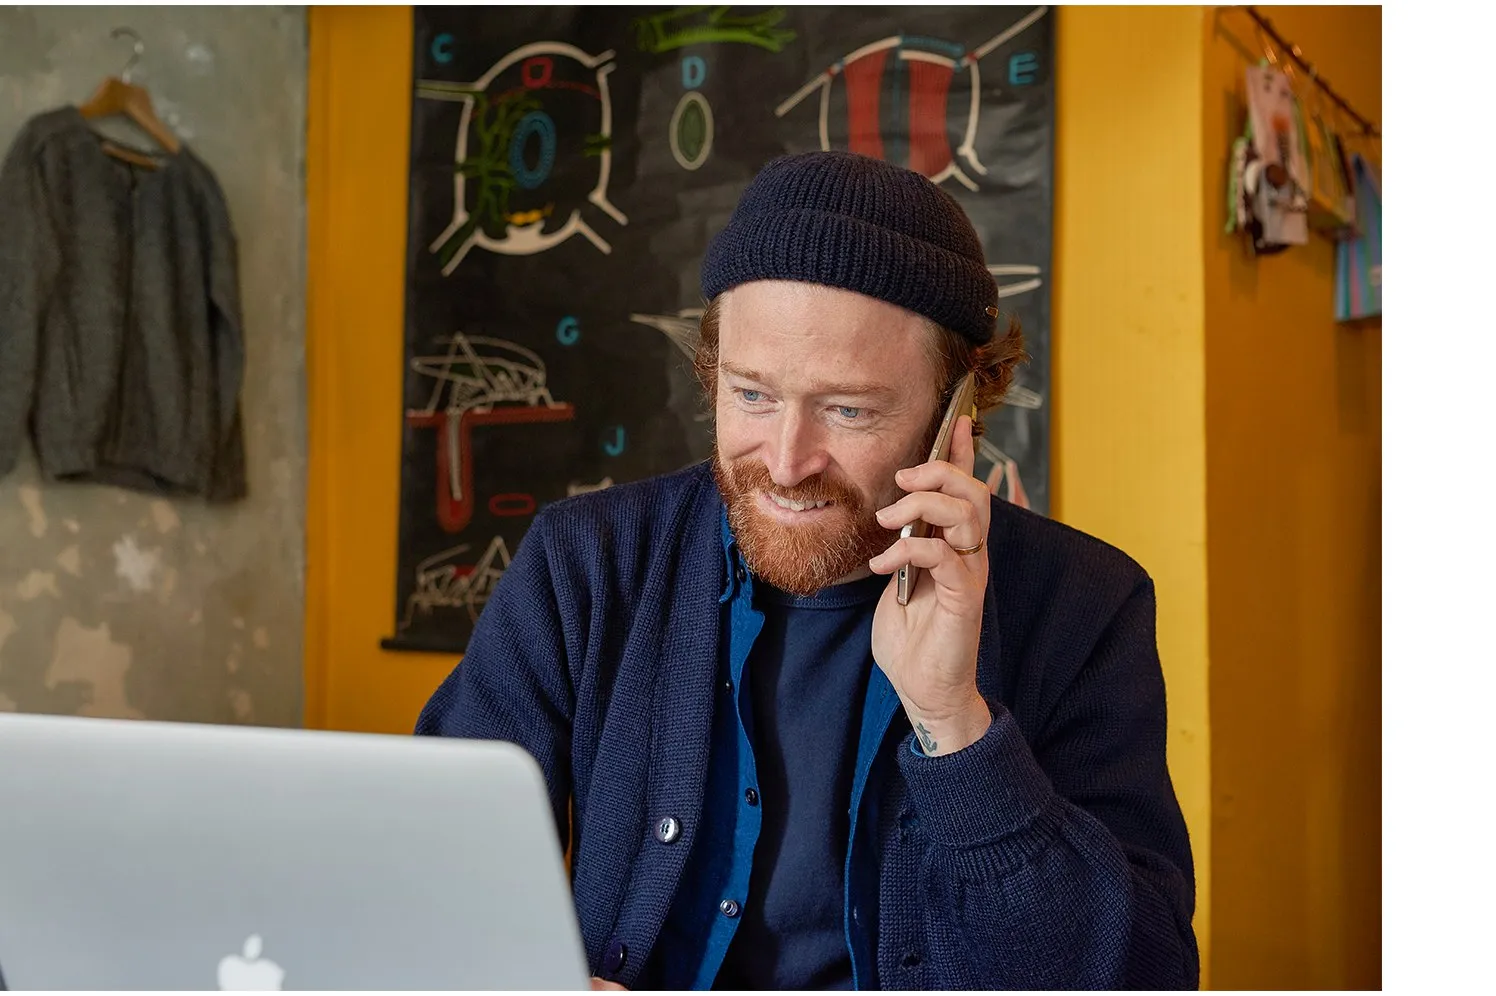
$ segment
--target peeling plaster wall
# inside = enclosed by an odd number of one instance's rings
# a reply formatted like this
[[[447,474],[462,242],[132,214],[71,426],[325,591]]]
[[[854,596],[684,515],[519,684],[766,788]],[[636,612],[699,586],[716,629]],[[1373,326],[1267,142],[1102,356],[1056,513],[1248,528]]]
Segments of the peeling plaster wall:
[[[44,482],[29,451],[15,472],[0,480],[0,710],[297,727],[301,724],[305,481],[304,319],[306,14],[296,8],[0,7],[0,148],[8,148],[22,125],[35,113],[86,100],[106,76],[121,71],[130,52],[129,41],[110,39],[110,29],[125,24],[140,34],[147,48],[132,78],[150,88],[160,117],[212,168],[223,186],[238,236],[247,357],[244,402],[249,498],[220,507],[104,487]]]

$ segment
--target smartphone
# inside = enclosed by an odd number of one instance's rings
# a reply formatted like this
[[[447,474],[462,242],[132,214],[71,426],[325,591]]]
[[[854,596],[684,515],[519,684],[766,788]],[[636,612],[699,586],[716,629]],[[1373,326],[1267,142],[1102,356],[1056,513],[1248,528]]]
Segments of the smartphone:
[[[964,414],[971,416],[974,422],[977,414],[975,408],[975,373],[968,373],[957,383],[926,462],[948,460],[957,419]],[[905,565],[899,569],[897,576],[897,596],[899,604],[906,605],[913,591],[920,569],[912,565]],[[900,538],[916,537],[923,538],[929,535],[931,527],[921,519],[902,527]]]

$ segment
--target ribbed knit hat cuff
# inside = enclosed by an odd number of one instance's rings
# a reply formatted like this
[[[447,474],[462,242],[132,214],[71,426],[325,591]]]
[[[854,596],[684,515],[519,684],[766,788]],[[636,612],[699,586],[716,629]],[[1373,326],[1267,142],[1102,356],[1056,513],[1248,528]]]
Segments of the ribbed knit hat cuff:
[[[925,316],[979,345],[989,342],[996,324],[985,308],[996,303],[995,282],[986,268],[975,260],[920,239],[844,214],[803,207],[751,213],[739,212],[711,244],[703,264],[703,292],[708,300],[744,282],[778,279],[805,281],[837,287],[880,299]]]

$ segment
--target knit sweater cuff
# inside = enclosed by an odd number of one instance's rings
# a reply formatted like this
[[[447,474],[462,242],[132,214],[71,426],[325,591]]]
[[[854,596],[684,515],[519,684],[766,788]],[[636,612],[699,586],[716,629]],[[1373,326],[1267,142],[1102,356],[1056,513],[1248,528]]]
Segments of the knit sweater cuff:
[[[981,739],[955,753],[930,757],[911,751],[907,742],[897,755],[923,830],[941,845],[959,848],[990,844],[1032,825],[1053,800],[1055,790],[1038,764],[1011,713],[1001,704],[988,700],[994,721]]]

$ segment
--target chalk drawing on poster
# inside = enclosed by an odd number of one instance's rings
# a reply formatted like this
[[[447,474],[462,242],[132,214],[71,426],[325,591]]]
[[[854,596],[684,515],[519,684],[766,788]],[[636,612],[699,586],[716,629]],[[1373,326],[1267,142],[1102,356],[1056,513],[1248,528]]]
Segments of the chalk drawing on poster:
[[[459,332],[436,341],[448,344],[444,354],[413,357],[411,364],[413,369],[432,378],[434,383],[427,405],[418,412],[428,416],[441,408],[448,412],[487,408],[506,403],[555,406],[547,384],[546,365],[534,351],[509,341],[486,337],[471,337]]]
[[[692,90],[685,93],[677,105],[668,127],[668,135],[671,152],[678,165],[689,171],[699,169],[709,158],[712,148],[715,127],[710,103],[700,91]]]
[[[1036,392],[1015,382],[1009,388],[1002,402],[1003,406],[1031,410],[1037,410],[1043,406],[1042,396]]]
[[[614,425],[605,430],[601,443],[602,450],[609,456],[616,457],[622,455],[627,448],[627,433],[625,427],[618,425]]]
[[[730,6],[704,6],[683,7],[634,19],[633,24],[638,48],[643,52],[660,53],[695,44],[712,43],[738,43],[756,46],[772,52],[779,52],[797,36],[794,31],[777,27],[786,14],[784,7],[777,7],[755,14],[734,14]]]
[[[654,328],[663,333],[675,344],[686,357],[693,359],[699,338],[700,319],[705,310],[700,308],[687,308],[672,314],[631,313],[628,319],[632,322]]]
[[[735,23],[768,7],[640,8],[509,8],[415,7],[412,12],[411,146],[408,167],[403,366],[401,486],[397,567],[387,623],[392,650],[461,652],[473,629],[452,565],[465,571],[480,597],[504,566],[500,553],[480,572],[479,561],[496,535],[521,562],[521,544],[547,506],[675,471],[711,457],[713,409],[692,370],[704,302],[696,295],[701,255],[751,177],[774,156],[820,147],[817,88],[781,117],[775,107],[840,57],[878,39],[902,37],[904,45],[886,50],[877,126],[887,161],[907,167],[912,144],[928,160],[942,147],[910,136],[911,84],[919,74],[920,109],[935,103],[929,79],[947,76],[943,149],[978,190],[970,193],[952,173],[941,184],[972,216],[999,288],[1001,319],[1017,317],[1030,358],[985,430],[1002,455],[978,456],[974,476],[1042,514],[1048,505],[1050,318],[1053,194],[1054,14],[1047,12],[985,51],[976,70],[962,60],[1036,10],[1031,3],[1010,9],[788,7],[776,23]],[[509,352],[512,398],[448,411],[451,394],[490,392],[457,357],[434,405],[437,376],[412,368],[417,356],[441,369],[454,332],[513,341],[543,358],[552,403],[574,402],[575,415],[547,424],[484,424],[487,416],[557,417],[545,398],[526,399],[536,363]],[[828,135],[833,148],[848,148],[848,86],[840,73],[830,82]],[[520,239],[559,232],[575,212],[608,251],[582,230],[539,252],[520,252]],[[468,220],[501,249],[488,249],[455,229],[447,246],[435,245],[455,217],[459,188]],[[592,200],[605,148],[612,154],[604,198],[626,218],[622,223]],[[539,40],[555,44],[515,59],[479,93],[474,87],[493,65]],[[431,609],[400,630],[419,580]],[[470,102],[462,183],[456,182],[458,127]],[[977,130],[967,145],[972,78],[981,82]],[[603,70],[611,117],[604,137],[598,73]],[[467,549],[431,564],[432,556],[464,545]],[[474,342],[480,359],[497,351]],[[501,299],[502,315],[482,305]]]
[[[956,160],[959,156],[973,172],[985,176],[989,171],[977,156],[975,145],[981,106],[981,60],[1043,18],[1049,9],[1041,5],[998,34],[970,50],[956,42],[902,34],[887,37],[855,49],[818,74],[774,109],[780,119],[819,90],[818,124],[821,149],[831,150],[829,115],[832,86],[839,75],[845,80],[850,150],[880,159],[885,158],[880,102],[889,55],[908,65],[909,81],[909,167],[939,184],[951,178],[974,192],[979,187]],[[951,85],[957,71],[965,70],[970,78],[967,123],[963,137],[953,154],[946,129],[947,109]]]
[[[520,517],[533,515],[537,507],[536,499],[532,494],[524,493],[498,493],[489,498],[488,507],[490,514],[496,517]]]
[[[467,84],[423,79],[416,84],[418,97],[463,103],[455,144],[453,218],[429,247],[442,261],[442,275],[450,275],[474,247],[505,255],[534,255],[581,235],[604,254],[612,253],[611,245],[584,216],[581,204],[558,211],[555,203],[567,193],[553,189],[559,142],[556,121],[569,116],[554,113],[556,101],[573,101],[578,93],[591,108],[596,130],[587,133],[581,155],[598,159],[597,180],[585,199],[622,226],[628,219],[608,198],[612,161],[613,112],[607,77],[616,67],[613,49],[594,55],[565,42],[540,41],[515,49],[496,62],[483,76]],[[564,213],[565,219],[552,229],[546,227]]]
[[[718,44],[741,44],[754,46],[776,53],[796,37],[795,32],[776,27],[786,14],[783,8],[775,8],[766,12],[743,15],[733,14],[728,6],[690,6],[634,19],[633,25],[639,50],[648,53],[661,53],[691,45]],[[708,64],[704,55],[692,53],[681,58],[681,81],[685,92],[677,103],[668,125],[668,141],[673,159],[686,171],[695,171],[705,164],[711,154],[715,133],[715,121],[710,101],[700,89],[707,80]]]
[[[438,609],[465,609],[474,623],[497,583],[512,560],[503,536],[494,536],[482,557],[475,561],[463,562],[460,557],[470,549],[470,545],[464,544],[444,550],[421,561],[415,569],[415,588],[407,600],[405,615],[399,626],[401,633],[409,628],[418,613],[428,615]]]
[[[415,371],[433,379],[433,387],[426,406],[406,412],[407,423],[412,427],[438,431],[436,516],[445,532],[460,532],[471,520],[473,505],[471,435],[473,427],[566,421],[575,418],[574,405],[554,401],[547,385],[545,364],[536,353],[512,342],[488,337],[468,336],[460,332],[438,341],[447,345],[444,353],[414,356],[410,364]]]
[[[570,482],[567,487],[567,493],[568,497],[600,491],[613,487],[614,482],[610,475],[595,483]]]
[[[700,336],[700,319],[704,312],[703,308],[685,308],[673,314],[633,313],[629,316],[630,321],[653,328],[665,334],[688,360],[694,361]],[[690,416],[698,424],[711,421],[713,414],[707,411],[699,411]]]
[[[984,436],[978,439],[978,455],[992,462],[992,468],[986,478],[986,482],[989,492],[1025,509],[1031,508],[1030,503],[1022,484],[1018,462],[1005,453]],[[1001,494],[1002,486],[1007,483],[1007,496]]]
[[[1015,296],[1031,292],[1042,286],[1042,280],[1039,275],[1041,271],[1039,266],[1031,264],[990,264],[987,268],[992,275],[998,278],[1019,276],[1030,278],[1004,284],[1000,278],[998,282],[999,301],[1007,300]]]

